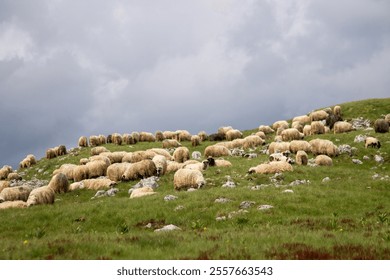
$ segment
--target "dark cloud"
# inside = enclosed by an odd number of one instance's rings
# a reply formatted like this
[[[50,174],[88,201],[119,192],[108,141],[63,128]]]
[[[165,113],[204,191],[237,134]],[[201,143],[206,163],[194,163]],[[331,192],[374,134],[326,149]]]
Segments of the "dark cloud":
[[[186,129],[193,133],[203,130],[211,133],[223,125],[231,125],[240,129],[249,129],[278,120],[307,113],[313,109],[352,100],[374,97],[388,97],[390,54],[390,7],[388,1],[359,1],[345,0],[334,3],[301,0],[289,1],[237,1],[233,0],[191,1],[81,1],[41,0],[23,3],[5,0],[0,5],[0,117],[2,121],[2,135],[0,141],[0,165],[9,164],[15,166],[26,154],[33,153],[39,157],[44,155],[46,148],[64,144],[70,147],[76,146],[78,136],[104,133]]]

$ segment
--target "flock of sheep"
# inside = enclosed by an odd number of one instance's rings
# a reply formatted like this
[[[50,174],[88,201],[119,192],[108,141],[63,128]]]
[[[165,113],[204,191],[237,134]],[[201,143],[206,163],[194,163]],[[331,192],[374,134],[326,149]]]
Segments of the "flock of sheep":
[[[249,169],[247,173],[257,173],[266,174],[293,171],[293,164],[302,165],[309,165],[308,152],[315,156],[314,164],[320,166],[329,166],[333,164],[332,158],[339,154],[339,149],[332,141],[316,138],[310,141],[303,140],[306,136],[322,134],[331,132],[342,133],[354,130],[352,124],[343,120],[340,106],[329,108],[293,118],[291,125],[286,121],[277,121],[271,126],[260,125],[258,132],[244,138],[242,132],[229,126],[219,128],[217,133],[208,135],[203,131],[196,135],[191,135],[187,130],[169,131],[159,131],[154,134],[146,132],[135,132],[123,135],[116,133],[106,136],[102,135],[79,138],[78,145],[81,149],[91,147],[91,157],[80,159],[79,164],[63,164],[53,172],[53,176],[47,186],[39,187],[34,189],[26,185],[11,187],[10,182],[21,178],[9,165],[0,169],[0,209],[16,207],[20,208],[40,204],[54,204],[56,194],[81,189],[103,190],[111,188],[121,181],[139,180],[153,176],[163,176],[169,173],[174,173],[173,180],[174,190],[180,190],[194,188],[198,189],[206,184],[203,171],[214,166],[223,167],[233,166],[231,162],[222,158],[234,155],[253,157],[257,157],[256,148],[265,146],[269,160]],[[118,145],[133,145],[139,142],[149,142],[160,143],[160,148],[154,148],[132,152],[121,151],[111,152],[103,144],[112,143]],[[215,144],[207,146],[204,150],[203,155],[198,151],[191,154],[188,148],[181,145],[182,141],[191,141],[192,146],[196,147],[204,140],[217,141]],[[375,133],[389,133],[390,113],[385,118],[376,120],[374,124]],[[67,154],[66,147],[62,145],[47,150],[45,158],[50,159]],[[38,162],[33,155],[29,155],[20,162],[20,169],[29,168]],[[380,148],[381,144],[377,138],[371,137],[365,137],[365,148],[371,147]],[[137,197],[154,193],[152,188],[146,186],[132,193],[131,197]]]

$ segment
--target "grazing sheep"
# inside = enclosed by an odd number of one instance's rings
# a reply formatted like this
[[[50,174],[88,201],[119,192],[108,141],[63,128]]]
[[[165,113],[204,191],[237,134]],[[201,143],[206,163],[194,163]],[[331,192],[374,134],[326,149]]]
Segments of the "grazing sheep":
[[[328,157],[330,156],[324,155],[318,155],[315,159],[315,164],[321,166],[332,166],[333,164],[332,158]]]
[[[198,134],[198,135],[200,138],[201,142],[206,141],[208,138],[208,136],[206,132],[204,131],[200,131]]]
[[[85,165],[89,162],[91,161],[87,158],[81,158],[79,162],[80,165]]]
[[[266,139],[266,135],[263,131],[259,131],[254,134],[254,135],[258,136],[264,140]]]
[[[106,147],[102,146],[97,146],[92,148],[90,153],[91,153],[92,156],[101,154],[102,153],[106,152],[110,152]]]
[[[13,201],[18,200],[27,201],[29,195],[32,190],[31,186],[26,185],[22,185],[24,186],[11,187],[7,187],[2,190],[0,194],[0,203],[4,202],[5,201]]]
[[[174,161],[181,163],[182,163],[190,159],[190,153],[188,148],[186,147],[180,147],[176,149],[173,154]]]
[[[171,139],[166,139],[162,141],[162,148],[165,149],[172,148],[181,147],[181,145],[177,140]]]
[[[272,126],[272,127],[274,130],[278,130],[280,128],[286,129],[289,128],[289,125],[287,121],[283,120],[279,120],[279,121],[274,122]]]
[[[220,133],[213,133],[215,134],[210,134],[208,137],[209,141],[221,141],[225,140],[225,135]]]
[[[340,116],[341,118],[341,107],[338,105],[336,105],[333,109],[333,114],[337,116]]]
[[[288,142],[272,142],[268,147],[268,154],[272,154],[276,152],[281,152],[290,151],[290,143]]]
[[[161,142],[165,139],[162,131],[156,131],[155,133],[155,137],[156,141]]]
[[[134,138],[133,138],[131,134],[125,133],[124,135],[123,133],[122,139],[123,143],[127,145],[131,145],[135,144]]]
[[[134,143],[135,144],[139,142],[140,140],[140,134],[137,132],[132,132],[131,135],[133,137]]]
[[[310,120],[311,122],[316,121],[326,120],[326,118],[327,118],[329,114],[324,110],[319,110],[317,111],[311,112],[309,116],[310,116]]]
[[[193,147],[198,146],[199,146],[201,141],[199,136],[197,135],[193,135],[191,138],[191,144]]]
[[[282,139],[283,141],[287,141],[298,140],[303,139],[304,135],[304,134],[300,132],[295,128],[288,128],[290,129],[286,129],[281,132]]]
[[[275,132],[275,130],[270,127],[271,126],[260,125],[258,129],[260,129],[258,130],[266,134],[271,134]]]
[[[153,188],[146,186],[147,187],[143,187],[132,190],[131,194],[130,195],[130,199],[142,197],[151,195],[156,194],[156,193]]]
[[[155,155],[152,159],[155,165],[157,173],[157,176],[161,176],[165,174],[167,170],[167,158],[162,155]]]
[[[177,139],[179,142],[186,141],[191,141],[191,138],[192,136],[188,131],[184,130],[178,130],[176,131]]]
[[[290,150],[292,153],[296,153],[300,150],[302,150],[308,153],[309,152],[311,152],[311,146],[308,141],[302,140],[294,140],[290,142]]]
[[[66,175],[62,173],[58,173],[52,177],[48,185],[48,187],[53,189],[55,193],[65,193],[68,191],[69,185],[68,179]]]
[[[111,180],[116,182],[121,181],[122,177],[124,174],[127,168],[131,166],[131,163],[125,162],[121,163],[115,163],[111,165],[107,168],[107,177]]]
[[[380,142],[377,138],[373,137],[367,137],[365,140],[365,148],[371,147],[376,148],[380,148],[381,146]]]
[[[390,114],[387,114],[385,117],[385,119],[389,124],[390,126]]]
[[[7,179],[7,178],[9,174],[9,173],[13,172],[13,170],[11,166],[5,165],[0,169],[0,180]]]
[[[238,145],[233,145],[233,148],[239,148],[241,147],[245,149],[254,148],[261,146],[264,144],[264,140],[259,136],[255,135],[250,135],[246,137],[243,140],[239,139],[234,140],[233,143],[238,143]]]
[[[31,191],[27,200],[27,207],[34,206],[32,205],[47,204],[53,204],[55,200],[55,192],[51,187],[47,186],[43,186],[35,189]]]
[[[15,200],[17,201],[6,201],[2,203],[0,203],[0,211],[1,209],[18,208],[25,208],[27,207],[27,203],[25,201],[19,200]]]
[[[123,161],[124,156],[125,156],[128,154],[124,151],[118,151],[114,152],[104,152],[100,154],[103,156],[105,156],[110,160],[111,164],[115,163],[119,163]]]
[[[221,145],[212,145],[206,147],[204,153],[204,157],[208,158],[209,157],[217,157],[230,156],[231,154],[228,148],[225,147]]]
[[[302,150],[298,150],[300,151],[297,151],[295,160],[297,165],[307,165],[308,161],[308,156],[306,152]]]
[[[100,145],[100,141],[99,137],[95,135],[91,135],[89,138],[89,143],[90,147],[95,147]]]
[[[68,154],[67,153],[67,151],[65,145],[61,145],[56,147],[55,148],[56,152],[56,156],[60,156]]]
[[[175,161],[168,160],[167,163],[167,169],[166,173],[170,173],[175,172],[183,167],[184,163],[179,163]]]
[[[330,156],[330,157],[337,156],[339,153],[337,146],[333,144],[333,142],[329,140],[319,139],[314,139],[309,142],[309,143],[311,146],[311,152],[315,155],[322,154]]]
[[[73,180],[74,178],[74,169],[79,165],[73,164],[64,164],[60,166],[60,168],[53,171],[53,175],[55,175],[61,173],[65,174],[66,176],[69,180]]]
[[[325,134],[325,128],[324,124],[320,121],[313,121],[311,124],[311,128],[310,135],[321,134]]]
[[[98,136],[100,145],[107,144],[107,140],[106,136],[102,135],[100,135]]]
[[[284,161],[271,161],[273,162],[265,163],[261,164],[255,167],[251,167],[248,172],[249,173],[270,174],[279,173],[287,171],[293,171],[293,169],[292,165]]]
[[[110,164],[110,162],[108,158],[105,161],[102,157],[102,159],[94,159],[89,162],[85,165],[88,169],[89,178],[94,178],[102,176],[105,176],[106,174],[107,169]]]
[[[279,127],[276,132],[276,135],[281,135],[281,133],[287,128],[283,127]]]
[[[156,176],[157,174],[157,170],[155,165],[153,161],[149,159],[148,159],[137,162],[128,167],[122,177],[122,181],[124,181],[142,179],[152,176]]]
[[[12,172],[8,174],[7,180],[11,181],[12,180],[20,180],[23,178],[16,172]]]
[[[296,122],[292,122],[291,127],[291,128],[295,128],[296,129],[300,132],[302,133],[303,131],[304,124],[298,121],[294,121]]]
[[[225,141],[226,138],[226,134],[228,131],[233,129],[233,127],[229,126],[222,126],[224,127],[220,127],[218,130],[217,134],[221,135]]]
[[[303,128],[303,132],[304,136],[308,136],[311,135],[311,125],[305,125]]]
[[[123,156],[122,161],[123,162],[127,162],[134,163],[139,162],[146,159],[150,159],[150,160],[157,154],[152,150],[148,150],[144,151],[138,151],[127,153]]]
[[[0,194],[2,190],[6,188],[9,188],[10,186],[10,182],[8,181],[0,181]]]
[[[151,151],[152,152],[156,155],[162,155],[168,160],[172,160],[173,158],[169,152],[165,149],[159,148],[150,148],[152,149],[148,149],[147,151]]]
[[[389,132],[389,122],[384,119],[377,119],[374,124],[374,129],[376,133],[385,133]]]
[[[176,132],[170,131],[164,131],[163,133],[164,139],[175,139],[176,137]]]
[[[236,129],[231,129],[227,131],[225,135],[227,141],[231,141],[237,139],[244,137],[243,136],[242,132]]]
[[[37,163],[36,160],[35,156],[31,154],[27,155],[20,163],[20,168],[26,168],[30,167],[35,164]]]
[[[89,170],[87,166],[85,165],[79,165],[75,167],[74,166],[73,173],[73,180],[76,182],[84,180],[89,178]],[[69,176],[68,179],[70,179]]]
[[[152,133],[148,132],[140,132],[140,136],[139,141],[142,142],[155,142],[156,140],[155,136]]]
[[[56,157],[56,150],[54,148],[50,148],[46,150],[46,158],[48,159],[52,159]]]
[[[113,144],[121,146],[119,145],[122,145],[123,140],[121,135],[118,133],[113,133],[111,136],[111,140]]]
[[[175,190],[179,190],[191,188],[198,188],[198,189],[205,185],[205,180],[201,171],[197,170],[185,169],[180,169],[175,172],[174,177],[174,188]]]
[[[311,121],[310,117],[306,115],[300,115],[302,116],[297,116],[292,119],[293,124],[294,122],[298,122],[302,124],[310,123]]]
[[[343,121],[339,121],[335,123],[333,127],[334,133],[334,134],[338,133],[342,133],[349,132],[355,129],[353,127],[350,123]]]

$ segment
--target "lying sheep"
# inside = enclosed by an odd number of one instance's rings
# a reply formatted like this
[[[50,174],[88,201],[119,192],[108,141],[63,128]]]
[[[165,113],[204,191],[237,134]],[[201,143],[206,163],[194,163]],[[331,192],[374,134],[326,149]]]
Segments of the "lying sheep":
[[[132,190],[131,194],[130,195],[130,199],[132,199],[147,196],[151,195],[156,194],[156,193],[153,188],[146,186],[147,187],[143,187]]]
[[[152,160],[155,165],[157,173],[157,176],[161,176],[165,174],[167,170],[167,158],[162,155],[155,155],[152,159]]]
[[[207,169],[209,165],[209,162],[206,160],[205,160],[201,162],[191,160],[184,162],[182,168],[187,169],[203,171]]]
[[[322,154],[327,155],[333,157],[333,156],[337,156],[339,153],[337,146],[333,144],[333,142],[329,140],[319,139],[314,139],[309,142],[309,143],[311,146],[311,152],[315,155]]]
[[[88,179],[77,182],[74,183],[69,186],[69,191],[73,191],[78,189],[82,189],[93,190],[95,191],[100,190],[109,189],[116,185],[116,182],[107,178],[98,178],[94,179]]]
[[[315,159],[315,164],[321,166],[332,166],[333,164],[332,158],[328,157],[330,156],[324,155],[318,155]]]
[[[10,186],[10,182],[8,181],[0,181],[0,194],[2,190],[6,188],[9,188]]]
[[[204,157],[208,158],[209,157],[217,157],[230,156],[231,154],[228,148],[225,147],[220,145],[212,145],[206,147],[204,153]]]
[[[290,128],[282,131],[280,135],[282,136],[282,140],[285,141],[299,140],[303,139],[304,135],[304,134],[300,132],[295,128]]]
[[[274,153],[269,155],[269,160],[270,162],[277,161],[284,161],[290,163],[292,163],[292,161],[289,157],[289,151],[283,153],[281,152]]]
[[[111,180],[116,182],[121,181],[122,177],[124,174],[127,168],[131,167],[131,163],[125,162],[122,163],[115,163],[111,165],[107,168],[107,177]]]
[[[109,159],[111,164],[116,163],[121,163],[123,160],[124,156],[128,155],[127,154],[125,151],[121,151],[111,152],[107,151],[109,152],[104,152],[99,155],[105,156]]]
[[[184,163],[179,163],[174,161],[168,160],[167,163],[167,169],[166,173],[170,173],[175,172],[183,167]]]
[[[32,205],[47,204],[53,204],[55,200],[55,192],[52,187],[47,186],[43,186],[32,190],[27,200],[27,207],[34,206]]]
[[[169,152],[165,149],[159,148],[152,148],[147,150],[148,151],[150,151],[154,153],[154,155],[160,155],[164,156],[167,160],[172,160],[173,158]]]
[[[177,140],[171,139],[166,139],[162,141],[162,148],[165,149],[181,147],[181,145]]]
[[[209,166],[222,167],[231,167],[232,165],[232,163],[230,161],[222,159],[215,159],[211,157],[210,157],[207,159],[208,163]]]
[[[124,181],[142,179],[152,176],[156,176],[157,174],[157,170],[155,165],[153,161],[148,159],[147,160],[143,160],[139,162],[135,163],[128,167],[122,177],[122,181]]]
[[[62,173],[58,173],[52,177],[48,185],[49,188],[52,188],[55,193],[64,193],[68,192],[69,184],[68,179],[66,175]]]
[[[326,120],[326,118],[327,118],[329,114],[324,110],[316,110],[318,111],[311,112],[309,116],[310,116],[310,120],[311,122],[315,121],[319,121]]]
[[[298,150],[300,151],[297,151],[295,161],[297,165],[307,165],[308,163],[308,156],[306,152],[302,150]]]
[[[13,172],[13,170],[11,166],[5,165],[0,169],[0,180],[7,179],[7,178],[9,174],[9,173]]]
[[[355,129],[353,127],[350,123],[343,121],[337,121],[333,126],[334,134],[340,133],[344,133],[349,132]]]
[[[148,150],[144,151],[138,151],[127,153],[123,156],[122,161],[123,162],[127,162],[134,163],[139,162],[146,159],[151,159],[157,154],[153,151],[151,150]]]
[[[19,200],[15,200],[17,201],[6,201],[2,203],[0,203],[0,211],[1,209],[18,208],[25,208],[27,207],[27,203],[25,201]]]
[[[26,185],[22,185],[24,186],[11,187],[5,188],[1,191],[0,196],[0,203],[4,202],[5,201],[13,201],[18,200],[27,201],[29,195],[32,190],[31,186]]]
[[[373,137],[366,137],[365,142],[365,148],[371,147],[375,148],[379,148],[381,147],[381,143],[380,142],[377,138]]]
[[[311,152],[311,146],[308,141],[302,140],[294,140],[290,142],[290,150],[292,153],[296,153],[300,150],[302,150],[308,153],[309,152]]]
[[[176,149],[173,154],[174,161],[181,163],[182,163],[190,159],[190,153],[188,148],[186,147],[180,147]]]
[[[200,137],[197,135],[193,135],[191,138],[191,145],[194,147],[199,146],[201,141]]]
[[[85,165],[89,162],[91,161],[87,158],[81,158],[79,162],[80,165]]]
[[[16,172],[12,172],[8,174],[7,180],[11,181],[14,180],[20,180],[23,178]]]
[[[110,152],[106,147],[102,146],[96,146],[98,147],[94,147],[92,148],[90,153],[92,156],[101,154],[102,153],[106,152]]]
[[[185,169],[180,169],[175,172],[174,177],[174,188],[175,190],[179,190],[191,188],[198,188],[198,189],[205,185],[205,180],[201,171],[197,170]]]
[[[272,142],[268,147],[268,154],[272,154],[276,152],[281,152],[290,151],[290,143],[288,142]]]
[[[267,174],[271,174],[283,172],[288,171],[293,171],[293,169],[292,165],[284,161],[272,161],[274,162],[264,163],[259,165],[255,167],[251,167],[248,172],[248,173],[253,174],[251,173]]]
[[[377,119],[374,123],[374,129],[376,133],[385,133],[389,132],[389,123],[384,119]]]

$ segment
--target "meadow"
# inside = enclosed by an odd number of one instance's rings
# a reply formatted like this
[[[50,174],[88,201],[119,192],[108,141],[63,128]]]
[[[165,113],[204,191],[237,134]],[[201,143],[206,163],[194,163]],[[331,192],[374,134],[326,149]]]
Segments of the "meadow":
[[[346,144],[356,148],[354,155],[342,154],[334,158],[332,167],[294,166],[294,172],[286,172],[279,176],[256,174],[247,174],[248,169],[268,160],[268,156],[262,153],[263,147],[256,149],[258,157],[253,159],[231,156],[225,158],[232,162],[232,167],[210,167],[204,173],[207,184],[201,189],[193,192],[175,191],[173,185],[173,173],[162,176],[158,183],[157,194],[136,199],[129,199],[128,190],[138,182],[121,182],[116,186],[119,190],[116,196],[90,199],[95,195],[95,191],[79,190],[57,195],[54,205],[39,205],[24,209],[8,209],[0,211],[0,259],[148,259],[193,259],[212,260],[225,259],[386,259],[390,259],[390,177],[390,133],[380,134],[373,131],[358,130],[349,133],[339,134],[327,134],[305,137],[308,141],[314,138],[329,139],[337,145]],[[390,98],[366,100],[341,104],[344,120],[360,117],[373,121],[382,115],[390,113]],[[37,164],[24,171],[24,179],[28,180],[33,178],[49,180],[54,169],[65,163],[78,163],[81,158],[90,157],[90,148],[82,148],[63,156],[48,160],[40,159]],[[104,145],[111,151],[136,151],[161,146],[160,142],[150,143],[140,143],[130,146]],[[360,134],[376,136],[383,146],[378,149],[364,147],[364,143],[354,143],[355,137]],[[197,147],[192,147],[190,142],[181,142],[191,151],[202,151],[214,142],[204,141]],[[154,230],[170,224],[178,226],[181,230],[168,232],[154,232]],[[235,182],[236,188],[222,187],[228,176]],[[248,208],[240,210],[240,204],[244,201],[252,202]],[[164,201],[166,195],[177,195],[177,200]],[[385,162],[379,163],[373,159],[376,154],[382,156]],[[259,210],[260,205],[272,205],[271,209]],[[244,131],[244,137],[258,130],[256,129]],[[364,164],[354,164],[351,159],[360,159]],[[219,198],[227,198],[227,203],[215,202]],[[268,135],[267,143],[271,142],[275,135]]]

